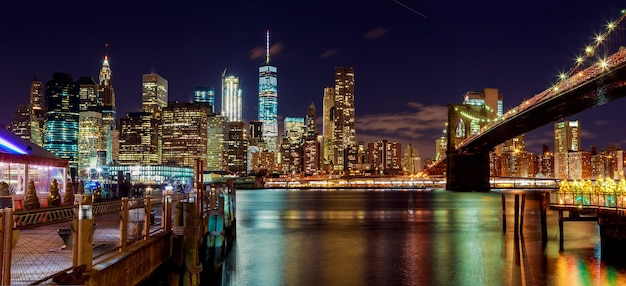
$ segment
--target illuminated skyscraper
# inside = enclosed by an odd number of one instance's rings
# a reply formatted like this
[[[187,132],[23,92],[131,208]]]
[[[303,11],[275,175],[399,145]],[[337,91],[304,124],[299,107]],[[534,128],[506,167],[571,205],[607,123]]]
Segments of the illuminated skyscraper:
[[[300,117],[285,117],[284,122],[284,128],[285,136],[284,138],[288,139],[290,144],[299,144],[304,140],[305,131],[304,118]]]
[[[45,95],[47,106],[47,110],[45,117],[43,143],[43,147],[47,150],[60,157],[69,161],[70,169],[75,176],[78,165],[78,140],[79,118],[79,90],[77,84],[72,79],[70,74],[62,73],[53,73],[53,79],[47,82]]]
[[[197,86],[195,87],[194,96],[194,103],[198,103],[207,104],[210,106],[210,112],[212,113],[214,112],[215,102],[214,100],[215,94],[214,88],[211,86]]]
[[[83,76],[78,79],[76,83],[78,84],[79,88],[79,95],[80,99],[79,106],[80,111],[86,111],[90,110],[92,111],[96,109],[100,105],[98,101],[99,101],[98,92],[98,86],[94,79],[86,76]]]
[[[489,119],[493,119],[498,117],[502,115],[503,97],[496,88],[484,88],[482,92],[474,91],[467,92],[463,97],[463,104],[469,105],[480,106],[485,106],[488,108],[490,117]],[[479,132],[480,128],[480,124],[478,120],[473,120],[470,124],[471,131],[470,134],[475,134]]]
[[[144,74],[142,78],[142,111],[152,113],[153,117],[160,120],[162,117],[162,109],[167,106],[168,100],[168,81],[159,75],[157,74]]]
[[[305,127],[306,137],[309,138],[314,138],[318,135],[316,123],[316,110],[315,106],[312,102],[307,109],[307,114],[305,118]]]
[[[258,118],[262,123],[262,135],[268,151],[276,151],[278,142],[278,113],[277,104],[278,100],[277,85],[277,68],[270,63],[270,38],[269,29],[266,32],[266,55],[264,63],[259,68],[259,90],[258,94],[259,98],[259,113]]]
[[[560,153],[575,152],[580,151],[580,140],[579,121],[563,121],[555,123],[554,128],[554,153]]]
[[[354,68],[335,67],[335,91],[333,144],[334,146],[334,171],[341,172],[348,172],[357,161],[356,152],[355,100],[354,87],[355,83]]]
[[[30,95],[30,104],[32,112],[36,119],[40,121],[40,128],[43,128],[43,118],[45,114],[46,107],[45,105],[44,96],[43,83],[35,78],[34,78],[31,84]]]
[[[159,121],[153,117],[151,113],[145,112],[130,113],[125,117],[120,119],[119,147],[119,154],[118,163],[121,165],[152,165],[161,163],[160,153],[158,149],[159,143],[159,137],[157,133],[159,129]]]
[[[226,76],[225,73],[222,76],[222,101],[221,114],[226,117],[229,122],[242,122],[242,91],[239,86],[239,78],[232,75]]]
[[[334,88],[330,87],[324,88],[323,101],[322,121],[323,125],[322,136],[322,162],[325,167],[330,167],[330,165],[334,163],[333,141],[334,125],[334,116],[335,96],[335,92]],[[324,169],[327,171],[329,169]]]
[[[30,105],[19,105],[14,115],[13,120],[9,126],[9,130],[14,134],[22,138],[23,139],[28,140],[40,146],[42,145],[41,130],[38,122],[35,117],[33,113]]]
[[[106,145],[106,138],[103,137],[102,113],[97,111],[81,111],[79,115],[80,116],[78,136],[78,173],[82,178],[91,173],[88,170],[98,168],[105,164],[105,158],[100,158],[100,154],[105,154],[104,152]]]
[[[207,151],[207,161],[206,168],[207,170],[222,171],[226,169],[226,163],[224,158],[225,150],[226,125],[227,119],[221,115],[216,115],[208,118],[207,124],[208,126]]]
[[[106,155],[106,164],[110,164],[113,160],[117,160],[119,146],[117,138],[118,137],[118,133],[116,125],[116,113],[115,92],[112,83],[112,71],[109,64],[108,55],[105,54],[99,76],[98,95],[99,97],[98,102],[101,107],[102,114],[103,132]]]
[[[162,164],[173,164],[183,167],[194,167],[195,159],[206,160],[207,152],[207,136],[208,132],[207,119],[210,113],[210,108],[206,105],[194,103],[183,103],[173,102],[163,109],[162,130]]]

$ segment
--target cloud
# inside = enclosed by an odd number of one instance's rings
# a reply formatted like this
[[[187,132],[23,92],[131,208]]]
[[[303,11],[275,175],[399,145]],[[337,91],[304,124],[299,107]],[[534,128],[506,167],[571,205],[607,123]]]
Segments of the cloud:
[[[321,59],[329,58],[330,57],[336,54],[337,52],[338,51],[334,49],[330,49],[322,53],[319,57]]]
[[[597,121],[593,121],[593,125],[594,124],[598,126],[602,126],[610,124],[610,121],[606,120],[595,120]]]
[[[374,40],[379,38],[383,36],[389,32],[390,31],[389,29],[385,29],[381,27],[377,27],[372,30],[369,31],[363,35],[364,38],[368,40]]]
[[[408,107],[415,110],[397,113],[379,114],[357,116],[357,133],[372,134],[376,134],[387,139],[391,136],[399,138],[410,139],[420,139],[426,137],[434,142],[436,134],[440,134],[447,120],[447,107],[442,105],[434,105],[428,106],[415,102],[409,102]]]
[[[249,53],[250,57],[249,58],[251,61],[264,60],[266,52],[265,48],[267,47],[263,46],[255,46]],[[277,55],[281,53],[284,49],[284,44],[281,43],[283,42],[278,42],[270,46],[270,56],[272,57]]]

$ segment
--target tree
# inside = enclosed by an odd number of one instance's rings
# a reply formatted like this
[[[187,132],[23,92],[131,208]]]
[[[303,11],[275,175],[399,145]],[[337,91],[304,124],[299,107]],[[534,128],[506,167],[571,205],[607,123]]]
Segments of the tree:
[[[73,184],[71,180],[68,180],[67,184],[66,182],[66,191],[64,197],[64,205],[73,205],[74,203],[74,193]]]
[[[61,205],[61,198],[59,193],[58,182],[56,179],[53,179],[52,183],[51,183],[49,191],[48,204],[51,207],[57,207]]]
[[[27,210],[31,210],[40,208],[40,204],[39,201],[35,187],[34,181],[30,180],[24,200],[24,209]]]

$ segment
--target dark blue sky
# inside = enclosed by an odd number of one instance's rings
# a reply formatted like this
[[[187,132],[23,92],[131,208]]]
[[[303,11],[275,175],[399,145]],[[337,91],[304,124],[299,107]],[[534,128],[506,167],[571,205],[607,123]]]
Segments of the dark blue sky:
[[[266,28],[272,32],[272,63],[278,67],[279,116],[305,116],[309,103],[314,102],[321,117],[323,88],[333,85],[333,66],[351,66],[355,68],[356,86],[357,139],[367,142],[383,139],[395,140],[416,145],[423,157],[434,157],[435,138],[440,134],[446,119],[445,104],[461,102],[464,92],[491,87],[498,88],[503,95],[505,110],[552,85],[560,71],[568,70],[577,54],[601,31],[608,20],[617,18],[622,7],[617,1],[479,1],[447,1],[385,0],[373,1],[339,0],[300,1],[286,0],[264,1],[12,1],[4,3],[0,15],[0,97],[4,102],[0,110],[0,123],[9,123],[18,105],[27,103],[30,83],[34,75],[45,83],[55,71],[69,72],[76,79],[83,75],[97,77],[105,50],[103,44],[108,43],[119,117],[140,109],[141,74],[154,72],[168,79],[170,100],[190,101],[195,85],[211,85],[219,90],[221,72],[227,67],[229,72],[240,77],[244,99],[244,120],[257,119],[257,97],[258,67],[261,63]],[[590,145],[602,146],[626,143],[620,116],[626,102],[620,100],[569,118],[580,119],[583,132],[582,145],[587,151]],[[537,153],[545,143],[552,147],[552,127],[548,126],[527,134],[527,148]]]

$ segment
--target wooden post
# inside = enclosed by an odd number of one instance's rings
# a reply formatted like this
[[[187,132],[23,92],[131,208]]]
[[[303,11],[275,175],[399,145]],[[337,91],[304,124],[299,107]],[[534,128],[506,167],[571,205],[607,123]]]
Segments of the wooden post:
[[[560,237],[559,242],[559,247],[560,251],[563,251],[564,249],[563,242],[564,244],[564,237],[563,230],[564,232],[563,223],[563,211],[561,210],[558,211],[559,230]]]
[[[183,285],[181,279],[181,275],[185,266],[183,258],[184,238],[183,239],[184,232],[183,209],[183,203],[179,200],[174,204],[173,219],[173,231],[174,235],[172,249],[172,262],[174,265],[176,270],[172,271],[168,285]]]
[[[74,246],[77,250],[77,265],[86,265],[86,271],[91,271],[93,262],[93,210],[90,197],[86,197],[87,199],[83,199],[84,195],[79,195],[81,198],[79,202],[78,209],[78,244]]]
[[[514,197],[514,234],[515,238],[517,238],[519,234],[519,194],[515,194]]]
[[[523,233],[523,227],[525,208],[526,194],[522,194],[521,197],[522,201],[521,202],[520,217],[520,221],[519,232],[522,233]]]
[[[13,209],[9,208],[5,210],[4,215],[4,224],[5,228],[4,239],[3,259],[3,276],[2,285],[11,285],[11,265],[12,257],[13,235],[13,223],[14,225],[13,216]]]
[[[195,207],[195,203],[183,203],[183,215],[185,231],[184,238],[184,264],[183,285],[189,285],[194,286],[199,285],[200,279],[201,265],[199,265],[198,255],[197,222],[197,215]]]
[[[546,217],[548,200],[547,197],[548,193],[544,192],[541,193],[540,202],[540,216],[541,224],[542,240],[542,244],[545,246],[547,243],[547,221]]]
[[[7,232],[5,224],[6,218],[6,216],[5,209],[0,209],[0,245],[2,252],[1,254],[0,252],[0,265],[2,265],[2,269],[0,269],[0,283],[2,283],[3,282],[4,272],[4,257],[7,250],[7,246],[5,244],[5,235]],[[2,284],[5,285],[4,283]]]
[[[143,235],[144,241],[148,239],[150,235],[150,230],[151,224],[150,226],[151,216],[151,194],[147,189],[146,193],[145,202],[144,227],[144,237]]]
[[[172,197],[171,193],[168,192],[163,198],[163,203],[162,216],[161,221],[162,219],[162,225],[161,223],[164,232],[170,231],[171,230],[172,214],[171,215],[172,209]]]
[[[127,244],[128,232],[129,209],[128,202],[129,198],[127,197],[123,197],[121,201],[122,204],[121,209],[120,218],[121,216],[120,225],[120,252],[124,250],[125,250]]]
[[[503,234],[506,230],[506,201],[504,192],[501,196],[502,204],[502,224]]]

